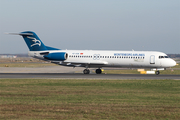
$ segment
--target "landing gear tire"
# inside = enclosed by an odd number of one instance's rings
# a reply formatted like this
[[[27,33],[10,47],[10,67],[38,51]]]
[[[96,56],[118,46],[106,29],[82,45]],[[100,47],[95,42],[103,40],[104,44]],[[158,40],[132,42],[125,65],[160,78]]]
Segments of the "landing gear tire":
[[[101,74],[102,72],[102,70],[100,69],[96,69],[96,74]]]
[[[90,70],[88,69],[84,69],[83,73],[85,74],[89,74],[90,72]]]
[[[161,73],[158,71],[156,71],[155,74],[158,75]]]

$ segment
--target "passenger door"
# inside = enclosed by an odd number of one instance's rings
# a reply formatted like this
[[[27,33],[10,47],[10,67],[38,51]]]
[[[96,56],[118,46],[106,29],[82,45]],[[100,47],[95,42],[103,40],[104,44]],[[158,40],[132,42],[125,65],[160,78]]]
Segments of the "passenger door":
[[[155,57],[156,56],[152,55],[150,57],[150,64],[155,64]]]

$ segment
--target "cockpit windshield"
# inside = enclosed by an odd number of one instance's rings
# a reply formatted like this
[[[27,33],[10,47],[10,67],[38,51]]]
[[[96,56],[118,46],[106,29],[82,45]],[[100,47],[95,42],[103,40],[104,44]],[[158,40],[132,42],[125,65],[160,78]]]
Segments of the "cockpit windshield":
[[[168,58],[170,57],[167,56],[159,56],[159,59]]]

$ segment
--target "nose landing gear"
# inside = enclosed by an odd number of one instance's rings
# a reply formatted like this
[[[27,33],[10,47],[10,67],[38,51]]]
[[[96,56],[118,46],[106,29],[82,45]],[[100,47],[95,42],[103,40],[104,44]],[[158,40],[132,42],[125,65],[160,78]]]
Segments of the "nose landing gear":
[[[96,74],[101,74],[102,72],[102,70],[100,69],[96,69]]]
[[[155,74],[158,75],[160,74],[160,71],[156,71]]]

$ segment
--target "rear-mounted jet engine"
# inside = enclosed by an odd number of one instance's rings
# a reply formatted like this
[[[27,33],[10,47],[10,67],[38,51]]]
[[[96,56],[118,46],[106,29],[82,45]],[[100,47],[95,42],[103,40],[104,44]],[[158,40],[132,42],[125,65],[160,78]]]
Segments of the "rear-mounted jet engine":
[[[53,60],[62,61],[66,60],[68,56],[68,54],[64,52],[58,52],[54,53],[49,53],[48,55],[44,55],[44,58],[49,60]]]

